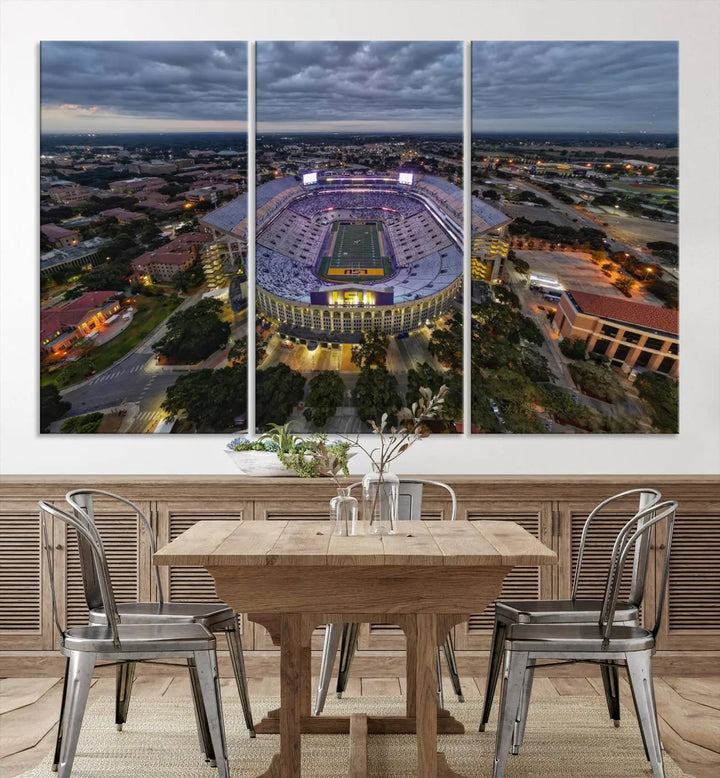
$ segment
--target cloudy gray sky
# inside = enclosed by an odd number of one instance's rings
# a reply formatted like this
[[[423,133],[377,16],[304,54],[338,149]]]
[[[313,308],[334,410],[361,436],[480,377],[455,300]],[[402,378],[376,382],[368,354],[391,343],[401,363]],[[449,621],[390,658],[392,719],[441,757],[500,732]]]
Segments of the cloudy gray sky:
[[[45,42],[41,44],[41,127],[43,132],[128,132],[245,131],[247,115],[247,45],[243,42],[165,42]]]
[[[256,50],[257,74],[257,116],[259,132],[297,132],[320,131],[382,132],[394,131],[462,132],[462,45],[457,42],[377,42],[258,42]]]
[[[494,41],[472,43],[473,114],[473,131],[539,132],[548,131],[643,132],[678,132],[678,48],[675,42],[590,41],[586,42],[518,41]]]

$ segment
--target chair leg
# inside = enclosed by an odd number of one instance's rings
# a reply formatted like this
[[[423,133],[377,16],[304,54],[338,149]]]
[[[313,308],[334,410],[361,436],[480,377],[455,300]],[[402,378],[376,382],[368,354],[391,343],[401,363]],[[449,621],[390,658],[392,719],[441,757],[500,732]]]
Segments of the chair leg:
[[[619,727],[620,723],[620,703],[619,694],[618,671],[616,663],[612,661],[606,664],[601,664],[601,671],[607,706],[610,717],[615,727]]]
[[[121,731],[125,722],[126,724],[136,666],[136,662],[122,662],[116,666],[116,694],[115,721],[117,730]]]
[[[650,651],[627,653],[626,658],[628,674],[632,688],[636,711],[648,757],[651,764],[653,778],[665,778],[663,759],[656,712]]]
[[[236,682],[242,706],[246,725],[251,738],[255,738],[255,732],[249,695],[247,684],[247,679],[240,633],[236,617],[234,620],[234,628],[225,630],[232,664]]]
[[[196,651],[195,656],[195,662],[200,689],[208,727],[217,763],[218,773],[218,778],[229,778],[229,768],[226,743],[222,705],[216,655],[214,651]]]
[[[71,773],[86,705],[96,658],[96,653],[78,651],[70,654],[68,666],[67,698],[63,722],[63,730],[58,769],[58,778],[69,778]]]
[[[512,755],[518,755],[523,742],[527,719],[536,663],[536,660],[530,659],[528,663],[523,683],[523,687],[521,701],[518,710],[518,714],[513,729]]]
[[[335,658],[340,642],[344,625],[341,623],[330,623],[326,625],[317,692],[315,706],[313,715],[317,716],[321,714],[324,707],[331,678]]]
[[[64,723],[65,709],[68,685],[69,666],[70,660],[67,656],[63,684],[63,688],[56,741],[55,749],[51,768],[53,772],[57,772],[60,758],[60,754],[62,742],[62,736]]]
[[[493,778],[504,778],[506,763],[512,741],[514,726],[518,714],[529,657],[529,652],[507,651],[506,655],[504,676],[503,680],[496,738]]]
[[[464,702],[464,698],[460,682],[455,656],[454,641],[451,633],[449,632],[443,645],[443,649],[453,688],[459,702]]]
[[[207,716],[203,700],[203,697],[198,676],[198,671],[194,659],[187,659],[194,712],[195,716],[196,726],[201,750],[205,755],[205,759],[212,767],[216,767],[216,759],[208,725]]]
[[[479,729],[482,733],[485,729],[490,717],[492,704],[496,689],[498,678],[502,667],[504,651],[504,642],[507,625],[503,622],[496,619],[492,639],[492,643],[486,683],[485,695],[482,716]]]
[[[437,688],[437,700],[438,708],[442,709],[444,706],[443,692],[442,679],[442,669],[439,649],[436,656],[436,666]]]
[[[357,645],[358,634],[360,625],[358,623],[344,624],[340,647],[340,655],[336,693],[337,698],[341,698],[343,692],[345,691],[349,677],[349,672],[351,664]]]

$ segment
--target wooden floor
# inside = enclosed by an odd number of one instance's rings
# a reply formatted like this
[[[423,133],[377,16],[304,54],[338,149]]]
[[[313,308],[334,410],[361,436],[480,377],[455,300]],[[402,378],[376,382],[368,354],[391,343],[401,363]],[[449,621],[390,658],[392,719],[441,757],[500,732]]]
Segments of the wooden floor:
[[[716,778],[720,773],[720,677],[686,678],[656,677],[656,691],[662,738],[667,751],[684,772],[696,778]],[[53,747],[61,692],[61,681],[55,678],[9,678],[0,680],[0,778],[13,778],[38,764]],[[546,695],[575,696],[598,696],[602,694],[602,684],[597,678],[535,678],[536,692]],[[189,685],[185,677],[139,676],[135,683],[133,694],[145,696],[189,696]],[[397,695],[403,691],[404,680],[396,678],[350,678],[347,696],[367,695],[372,696]],[[279,680],[275,678],[249,679],[250,694],[258,696],[279,695]],[[466,698],[480,698],[484,687],[484,678],[462,678]],[[104,678],[96,681],[93,694],[114,694],[114,679]],[[623,680],[624,705],[632,710],[629,688]],[[235,683],[230,679],[223,679],[223,686]],[[446,689],[447,698],[451,698],[451,689]]]

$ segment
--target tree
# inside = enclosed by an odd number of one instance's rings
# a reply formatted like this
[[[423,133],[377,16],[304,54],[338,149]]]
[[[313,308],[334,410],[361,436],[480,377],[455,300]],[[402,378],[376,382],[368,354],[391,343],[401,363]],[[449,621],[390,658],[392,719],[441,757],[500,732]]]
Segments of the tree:
[[[444,420],[451,421],[461,421],[463,413],[463,402],[462,375],[454,371],[440,372],[434,369],[430,364],[423,362],[414,369],[410,369],[407,376],[408,386],[406,397],[406,406],[410,407],[420,399],[420,387],[428,387],[435,395],[443,384],[448,388],[445,396],[441,415]]]
[[[258,429],[265,429],[270,424],[285,424],[292,413],[293,406],[300,402],[304,395],[305,379],[303,375],[291,369],[284,362],[258,372],[256,379],[256,424]]]
[[[99,412],[94,412],[89,414],[80,416],[72,417],[63,422],[60,429],[62,433],[90,434],[96,432],[103,420],[103,413]]]
[[[177,417],[184,412],[188,421],[192,423],[197,431],[219,432],[232,428],[236,416],[245,412],[247,401],[247,371],[244,366],[238,365],[215,370],[206,369],[192,372],[182,376],[171,386],[167,389],[166,398],[161,407],[172,417]]]
[[[324,427],[329,418],[335,414],[338,406],[342,405],[344,397],[345,389],[342,379],[336,371],[322,371],[309,382],[309,393],[307,399],[307,404],[312,407],[312,422],[319,427]]]
[[[373,366],[381,366],[385,365],[389,340],[387,335],[377,330],[373,330],[364,333],[360,344],[352,348],[351,358],[351,362],[361,368]]]
[[[379,421],[384,413],[388,413],[388,422],[392,427],[398,423],[396,413],[401,407],[401,398],[397,391],[397,379],[387,371],[385,365],[373,367],[362,367],[353,394],[353,398],[356,404],[359,418],[365,422],[372,420]]]
[[[585,349],[586,345],[585,341],[579,338],[564,338],[560,343],[560,352],[570,359],[577,360],[583,359],[585,356]]]
[[[510,287],[502,285],[497,285],[493,287],[494,298],[499,302],[508,305],[514,309],[520,309],[520,301],[517,295]]]
[[[225,346],[230,334],[230,325],[218,318],[223,306],[219,299],[207,298],[186,309],[174,313],[168,321],[166,334],[152,346],[154,352],[175,362],[193,364],[204,360],[215,351]]]
[[[49,427],[52,422],[62,417],[71,407],[71,403],[61,398],[58,388],[55,384],[41,385],[40,394],[40,428],[41,432],[47,432]]]
[[[645,372],[637,377],[635,385],[642,399],[650,406],[652,423],[659,432],[666,433],[677,433],[679,428],[679,393],[678,384],[667,376],[657,373]]]
[[[205,279],[202,266],[200,262],[196,262],[188,268],[180,271],[173,277],[173,285],[175,289],[182,292],[186,292],[201,285]]]

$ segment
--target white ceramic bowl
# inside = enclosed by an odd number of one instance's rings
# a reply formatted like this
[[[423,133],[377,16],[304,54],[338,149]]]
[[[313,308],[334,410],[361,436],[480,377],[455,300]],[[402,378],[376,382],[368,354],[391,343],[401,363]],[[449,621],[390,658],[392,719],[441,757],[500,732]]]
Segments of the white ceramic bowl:
[[[246,475],[260,477],[280,477],[295,476],[294,471],[286,467],[278,458],[275,452],[250,450],[244,451],[225,450],[237,468]]]

